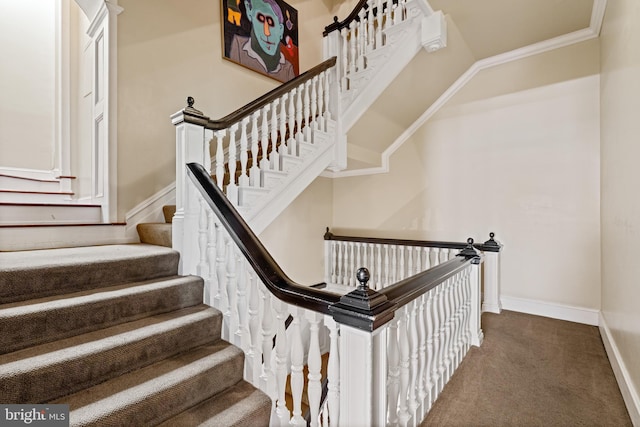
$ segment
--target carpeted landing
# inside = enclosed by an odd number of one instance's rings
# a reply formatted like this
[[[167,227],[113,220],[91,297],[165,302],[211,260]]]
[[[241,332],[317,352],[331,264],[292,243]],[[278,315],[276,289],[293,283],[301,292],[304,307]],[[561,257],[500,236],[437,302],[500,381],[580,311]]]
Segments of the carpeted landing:
[[[196,276],[177,276],[179,253],[165,247],[139,244],[0,253],[0,403],[61,403],[70,405],[71,426],[149,426],[162,425],[179,427],[200,426],[267,426],[272,402],[267,396],[243,380],[244,353],[220,338],[222,314],[217,310],[203,304],[203,281]]]
[[[458,426],[463,427],[498,426],[521,427],[538,426],[553,427],[578,426],[619,427],[632,426],[608,359],[597,327],[507,311],[499,315],[484,313],[482,319],[485,338],[481,348],[473,347],[449,382],[423,422],[421,427]]]

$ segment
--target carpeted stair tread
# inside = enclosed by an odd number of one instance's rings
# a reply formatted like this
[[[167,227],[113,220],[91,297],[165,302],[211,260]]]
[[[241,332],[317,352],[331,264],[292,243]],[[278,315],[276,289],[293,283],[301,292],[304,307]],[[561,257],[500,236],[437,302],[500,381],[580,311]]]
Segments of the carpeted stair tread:
[[[194,407],[187,410],[163,423],[159,427],[193,426],[204,427],[217,427],[221,426],[230,427],[253,426],[257,427],[269,425],[271,406],[271,401],[268,396],[245,381],[241,381],[236,385],[226,390]]]
[[[172,223],[141,223],[137,225],[136,229],[141,242],[143,243],[167,247],[172,247]]]
[[[197,305],[202,302],[203,282],[201,278],[194,276],[175,276],[154,280],[114,286],[20,302],[0,305],[0,346],[0,353],[7,353],[31,346],[69,337],[139,319],[148,316]]]
[[[0,304],[101,287],[105,287],[123,283],[176,275],[179,261],[179,253],[171,249],[153,245],[141,244],[128,244],[126,245],[113,245],[0,253]]]
[[[72,425],[77,426],[99,425],[126,426],[145,426],[156,425],[196,405],[214,395],[232,386],[242,380],[244,357],[243,351],[219,339],[216,343],[202,346],[155,363],[144,368],[123,375],[77,393],[60,398],[50,403],[62,403],[69,404],[71,409],[70,420]]]
[[[221,313],[215,309],[204,305],[200,305],[149,317],[104,329],[2,355],[0,355],[0,403],[35,403],[52,399],[99,383],[108,379],[156,362],[186,349],[213,342],[220,338]]]

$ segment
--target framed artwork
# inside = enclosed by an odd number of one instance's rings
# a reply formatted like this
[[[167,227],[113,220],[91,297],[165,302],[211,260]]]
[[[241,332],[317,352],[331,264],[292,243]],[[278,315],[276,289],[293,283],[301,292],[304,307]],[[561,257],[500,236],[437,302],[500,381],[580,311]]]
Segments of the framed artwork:
[[[222,0],[223,32],[223,54],[224,58],[282,82],[287,82],[299,74],[298,45],[298,17],[297,10],[281,0]]]

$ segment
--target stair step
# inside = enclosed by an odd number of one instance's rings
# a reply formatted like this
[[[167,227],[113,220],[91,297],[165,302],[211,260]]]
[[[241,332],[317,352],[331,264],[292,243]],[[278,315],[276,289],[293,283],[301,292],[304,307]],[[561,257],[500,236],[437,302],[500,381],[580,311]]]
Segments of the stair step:
[[[22,203],[0,203],[0,224],[5,225],[26,225],[83,223],[85,224],[102,222],[102,209],[100,205],[82,204],[44,204]]]
[[[219,340],[222,315],[217,309],[201,305],[153,316],[73,337],[20,350],[0,356],[0,403],[31,403],[44,402],[75,392],[156,362],[185,350]]]
[[[170,278],[109,287],[40,299],[8,304],[0,306],[0,328],[3,332],[0,336],[0,354],[16,351],[27,347],[73,336],[132,321],[145,317],[200,304],[203,298],[203,279],[193,276],[176,276]]]
[[[163,214],[166,223],[172,223],[173,216],[175,215],[176,209],[176,205],[166,205],[164,206],[163,207]]]
[[[142,244],[129,244],[127,245],[113,245],[76,248],[49,249],[30,251],[0,253],[0,304],[110,286],[120,284],[177,275],[179,253],[170,249],[158,246]]]
[[[242,378],[244,356],[241,350],[222,341],[199,347],[113,379],[80,392],[59,399],[50,403],[62,403],[70,405],[70,420],[72,425],[77,426],[98,425],[105,426],[145,426],[156,425],[188,409],[238,383]],[[172,424],[177,427],[182,425]]]
[[[66,201],[70,201],[74,194],[73,192],[53,191],[32,191],[10,190],[4,190],[0,189],[0,203],[62,203]]]
[[[205,427],[217,427],[221,426],[230,427],[253,426],[257,427],[269,425],[271,407],[272,403],[268,396],[245,381],[242,381],[236,385],[190,409],[162,423],[159,427],[194,426]]]
[[[172,223],[141,223],[136,226],[137,231],[141,242],[144,243],[172,248]]]

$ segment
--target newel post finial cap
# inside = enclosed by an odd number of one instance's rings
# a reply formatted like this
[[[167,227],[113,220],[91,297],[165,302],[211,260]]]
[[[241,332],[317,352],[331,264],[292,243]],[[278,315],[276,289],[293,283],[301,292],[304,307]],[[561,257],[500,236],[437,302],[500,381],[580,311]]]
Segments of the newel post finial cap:
[[[358,270],[356,276],[357,279],[360,284],[358,288],[358,289],[362,291],[366,291],[368,288],[368,282],[370,279],[370,273],[368,269],[364,267],[363,267],[359,269]]]
[[[468,258],[478,257],[479,253],[478,252],[474,247],[474,239],[472,238],[468,238],[467,241],[467,245],[464,249],[463,248],[459,254],[460,256],[464,256]]]
[[[495,235],[495,233],[490,231],[489,236],[489,240],[485,241],[484,244],[486,247],[491,248],[488,250],[495,252],[500,250],[501,246],[499,242],[494,239]]]
[[[186,100],[187,102],[187,107],[185,107],[184,112],[189,114],[203,116],[203,113],[192,106],[195,104],[195,100],[192,96],[188,96]]]

